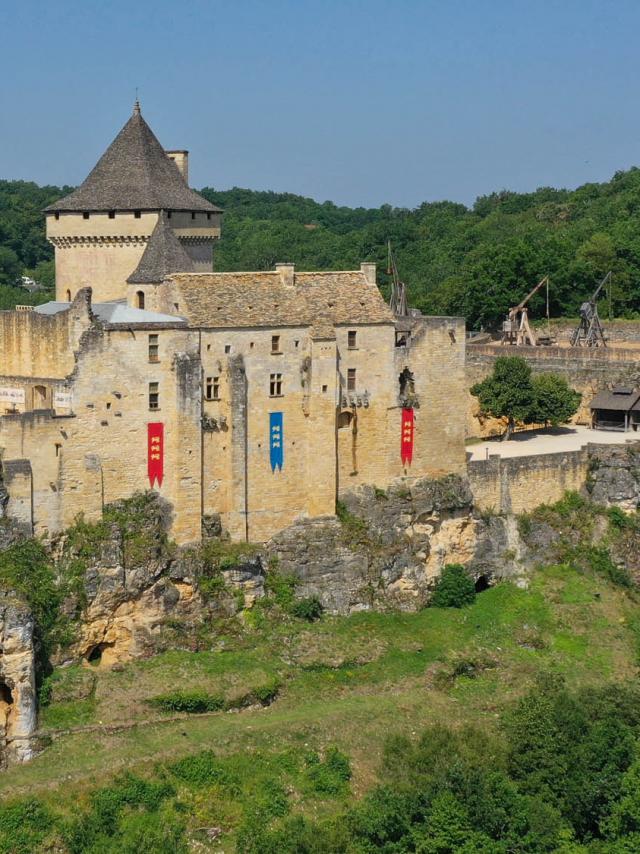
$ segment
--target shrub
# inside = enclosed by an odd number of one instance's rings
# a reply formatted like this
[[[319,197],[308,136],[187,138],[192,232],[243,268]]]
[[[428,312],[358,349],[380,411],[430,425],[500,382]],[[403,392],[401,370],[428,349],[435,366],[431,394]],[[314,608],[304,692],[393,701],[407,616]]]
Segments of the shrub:
[[[229,771],[215,756],[212,751],[204,751],[195,755],[186,757],[170,765],[168,771],[183,782],[198,787],[216,784],[235,793],[239,792],[240,786],[237,775]]]
[[[0,851],[15,854],[29,854],[33,851],[42,850],[42,844],[46,836],[53,826],[53,818],[45,806],[35,798],[8,803],[0,805]]]
[[[316,793],[327,795],[337,795],[344,792],[352,775],[349,758],[336,747],[329,747],[323,760],[314,752],[307,757],[307,769],[306,776],[311,790]]]
[[[294,603],[294,595],[297,582],[296,577],[290,574],[286,574],[270,567],[265,579],[265,589],[274,599],[277,604],[285,610],[289,611]]]
[[[149,705],[166,712],[177,712],[200,713],[222,710],[226,705],[223,696],[210,694],[204,691],[176,691],[162,695],[159,695],[148,700]]]
[[[292,616],[312,622],[319,619],[322,615],[324,609],[321,603],[317,597],[313,596],[298,600],[294,602],[291,609]]]
[[[431,603],[434,607],[451,607],[460,608],[474,602],[476,595],[474,582],[468,575],[464,567],[460,564],[447,564],[443,569],[435,588]]]

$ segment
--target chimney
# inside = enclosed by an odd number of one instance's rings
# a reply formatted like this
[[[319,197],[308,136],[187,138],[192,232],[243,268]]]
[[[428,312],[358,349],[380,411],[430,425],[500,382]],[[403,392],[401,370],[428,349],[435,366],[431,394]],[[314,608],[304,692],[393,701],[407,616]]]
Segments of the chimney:
[[[291,263],[276,263],[275,268],[280,275],[281,280],[284,285],[287,286],[293,287],[294,283],[295,265]]]
[[[188,184],[188,157],[189,153],[188,150],[168,150],[164,152],[177,166],[186,184]]]
[[[376,285],[376,264],[369,262],[362,262],[360,268],[361,272],[364,276],[366,280],[369,284]]]

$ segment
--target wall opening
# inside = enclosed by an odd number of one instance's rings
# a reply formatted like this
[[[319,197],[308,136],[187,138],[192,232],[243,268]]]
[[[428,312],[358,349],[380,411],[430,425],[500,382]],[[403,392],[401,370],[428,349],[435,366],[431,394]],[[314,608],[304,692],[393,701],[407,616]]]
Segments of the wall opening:
[[[33,387],[33,409],[41,409],[46,408],[47,392],[46,387],[41,385],[37,385]]]
[[[103,642],[91,647],[87,652],[85,657],[88,663],[97,666],[102,662],[103,653],[108,649],[112,648],[115,644]]]
[[[406,366],[399,376],[399,391],[401,399],[415,394],[415,382],[414,375]]]
[[[485,575],[481,575],[475,582],[475,590],[477,594],[486,590],[491,586],[489,578]]]
[[[0,682],[0,704],[4,704],[10,707],[13,703],[13,697],[12,692],[9,686],[5,682]]]
[[[139,309],[145,309],[145,295],[143,291],[136,291],[136,307]]]

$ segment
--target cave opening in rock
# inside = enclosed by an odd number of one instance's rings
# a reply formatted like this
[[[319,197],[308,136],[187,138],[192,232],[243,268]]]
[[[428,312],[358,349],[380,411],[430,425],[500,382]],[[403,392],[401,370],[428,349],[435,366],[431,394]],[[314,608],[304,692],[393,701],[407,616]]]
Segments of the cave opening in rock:
[[[486,590],[491,586],[489,578],[485,575],[481,575],[475,582],[475,590],[477,594]]]
[[[107,643],[100,643],[91,648],[86,655],[86,659],[90,664],[99,665],[102,660],[103,652],[107,649],[113,646],[113,644]]]
[[[13,705],[13,700],[12,691],[6,683],[0,682],[0,703],[3,703],[7,705]]]

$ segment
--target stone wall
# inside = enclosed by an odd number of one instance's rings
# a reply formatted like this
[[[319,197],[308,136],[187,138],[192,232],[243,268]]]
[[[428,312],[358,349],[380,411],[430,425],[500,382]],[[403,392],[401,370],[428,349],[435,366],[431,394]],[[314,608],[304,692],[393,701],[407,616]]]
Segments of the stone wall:
[[[546,347],[504,347],[481,345],[468,345],[466,355],[466,376],[467,394],[466,433],[471,437],[496,435],[503,432],[504,426],[499,420],[479,416],[478,400],[468,390],[492,372],[496,358],[505,355],[522,357],[529,364],[534,373],[554,373],[564,377],[571,386],[582,393],[582,402],[575,419],[576,423],[590,425],[591,421],[589,406],[591,400],[599,390],[620,383],[640,386],[640,350],[628,350]]]
[[[618,342],[633,343],[640,342],[640,320],[619,320],[609,321],[603,316],[602,321],[607,339],[611,342]],[[574,321],[551,321],[551,333],[558,341],[569,342],[578,323],[577,319]],[[538,327],[538,331],[546,334],[547,329],[546,324],[542,324]]]
[[[530,511],[544,503],[554,503],[562,498],[567,490],[579,491],[585,486],[589,467],[588,446],[574,452],[505,458],[492,454],[488,460],[472,461],[468,463],[468,476],[474,498],[474,506],[481,511],[517,514]]]

